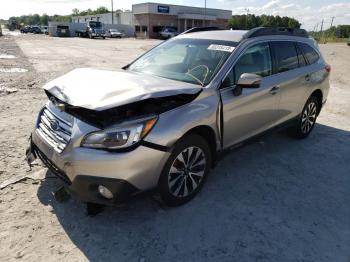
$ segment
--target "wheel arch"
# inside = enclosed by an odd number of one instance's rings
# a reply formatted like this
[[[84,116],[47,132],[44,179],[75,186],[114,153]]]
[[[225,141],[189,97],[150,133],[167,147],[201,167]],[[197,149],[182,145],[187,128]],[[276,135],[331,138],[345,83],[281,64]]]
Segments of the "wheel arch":
[[[187,131],[182,137],[184,137],[191,134],[196,134],[202,137],[208,142],[208,146],[210,147],[210,150],[212,158],[212,164],[213,166],[216,161],[218,153],[217,148],[217,141],[216,137],[215,132],[210,126],[202,125],[198,126],[197,126]]]
[[[317,89],[313,91],[310,96],[311,97],[313,96],[317,98],[319,105],[319,109],[317,115],[320,113],[322,107],[323,99],[323,94],[321,90],[319,89]]]

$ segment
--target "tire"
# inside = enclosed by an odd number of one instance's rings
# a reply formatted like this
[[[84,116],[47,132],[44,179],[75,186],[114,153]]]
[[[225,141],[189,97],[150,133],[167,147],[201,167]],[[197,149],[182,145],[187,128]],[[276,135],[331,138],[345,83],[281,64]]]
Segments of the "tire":
[[[107,37],[102,37],[104,39]]]
[[[200,190],[205,182],[211,166],[212,158],[209,146],[205,139],[198,135],[192,134],[194,135],[188,135],[177,142],[174,149],[164,167],[158,183],[158,190],[161,198],[164,203],[169,206],[178,206],[186,203],[192,199]]]
[[[311,96],[307,101],[298,120],[296,124],[292,129],[292,135],[296,137],[297,138],[301,138],[301,139],[305,138],[310,134],[313,129],[317,119],[318,114],[320,111],[320,105],[318,100],[316,96]]]

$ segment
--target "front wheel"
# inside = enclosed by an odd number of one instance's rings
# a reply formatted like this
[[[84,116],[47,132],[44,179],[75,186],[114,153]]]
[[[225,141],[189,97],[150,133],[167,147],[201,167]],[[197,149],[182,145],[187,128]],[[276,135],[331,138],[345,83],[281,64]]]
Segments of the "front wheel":
[[[305,105],[298,121],[296,125],[293,129],[293,134],[298,138],[305,138],[310,134],[313,129],[316,122],[317,117],[320,110],[320,107],[318,99],[314,96],[311,96],[308,100]]]
[[[163,169],[158,185],[159,193],[164,203],[170,206],[176,206],[181,205],[191,200],[199,191],[202,187],[208,174],[211,164],[212,158],[209,146],[205,139],[198,135],[188,135],[176,143],[175,147]]]

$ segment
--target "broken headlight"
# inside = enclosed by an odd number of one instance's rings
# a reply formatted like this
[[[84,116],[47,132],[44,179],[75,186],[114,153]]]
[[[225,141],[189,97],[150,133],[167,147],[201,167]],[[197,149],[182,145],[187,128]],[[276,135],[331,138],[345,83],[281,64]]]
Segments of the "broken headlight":
[[[143,139],[149,132],[153,127],[157,121],[157,117],[153,117],[143,120],[134,122],[130,124],[91,133],[86,135],[81,144],[82,148],[83,147],[102,149],[120,149],[129,147],[137,143]]]

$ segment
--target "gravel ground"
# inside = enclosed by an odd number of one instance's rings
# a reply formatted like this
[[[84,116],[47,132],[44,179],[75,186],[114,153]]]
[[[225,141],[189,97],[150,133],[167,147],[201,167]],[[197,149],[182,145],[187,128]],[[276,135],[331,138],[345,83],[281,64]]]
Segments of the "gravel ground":
[[[86,216],[85,205],[72,199],[65,203],[58,203],[52,194],[61,186],[60,181],[48,173],[46,178],[41,180],[25,179],[0,190],[0,261],[26,260],[33,261],[197,261],[350,261],[350,91],[348,87],[350,80],[350,48],[343,44],[321,45],[321,50],[332,67],[330,92],[327,103],[312,134],[305,140],[294,140],[282,132],[266,136],[227,155],[211,173],[205,186],[199,195],[187,205],[176,208],[164,208],[148,196],[116,208],[107,208],[95,217]],[[28,175],[43,175],[47,171],[39,164],[30,171],[24,162],[24,151],[38,111],[46,99],[40,86],[47,81],[77,67],[118,68],[159,42],[155,40],[120,39],[116,40],[94,40],[74,38],[54,38],[38,35],[7,35],[0,38],[0,54],[12,55],[16,58],[0,58],[0,69],[21,68],[29,71],[18,73],[6,73],[0,70],[0,183],[9,179],[18,179]]]

